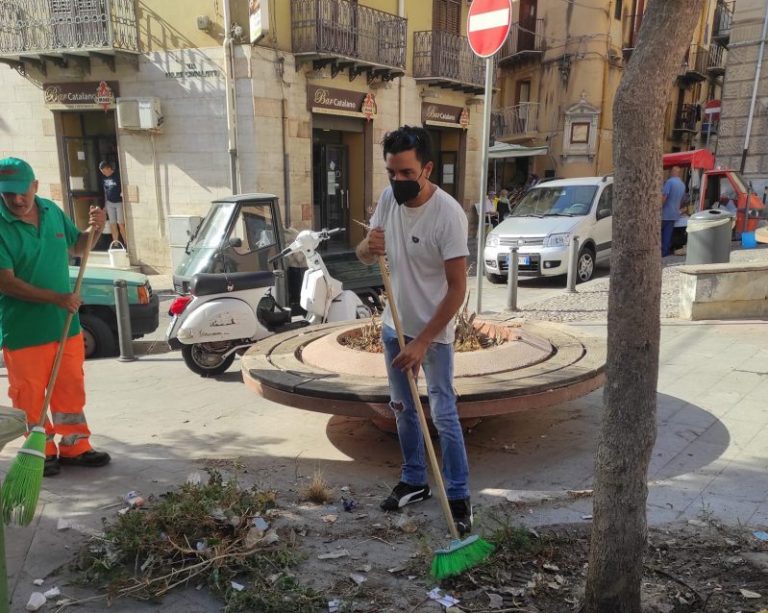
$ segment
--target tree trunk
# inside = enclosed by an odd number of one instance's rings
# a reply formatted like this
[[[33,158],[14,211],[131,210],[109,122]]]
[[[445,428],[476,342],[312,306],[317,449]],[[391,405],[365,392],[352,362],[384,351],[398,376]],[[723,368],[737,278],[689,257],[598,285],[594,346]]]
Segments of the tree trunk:
[[[646,512],[648,467],[656,435],[656,395],[659,353],[661,273],[661,195],[664,116],[667,102],[702,9],[702,0],[651,0],[643,20],[638,42],[615,97],[613,111],[614,204],[612,257],[608,317],[607,383],[604,394],[605,407],[596,458],[596,476],[590,556],[584,609],[586,613],[639,613],[643,559],[647,536]]]

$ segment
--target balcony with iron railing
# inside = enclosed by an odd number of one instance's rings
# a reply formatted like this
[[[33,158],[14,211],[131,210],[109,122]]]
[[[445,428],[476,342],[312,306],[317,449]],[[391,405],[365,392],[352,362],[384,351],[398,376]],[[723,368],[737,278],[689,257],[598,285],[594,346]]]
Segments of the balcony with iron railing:
[[[47,61],[64,67],[72,62],[90,69],[90,59],[95,56],[109,63],[114,71],[114,56],[124,54],[135,59],[139,51],[138,25],[135,0],[0,0],[0,62],[18,66],[30,63],[37,65],[45,73]]]
[[[513,106],[501,108],[492,112],[492,132],[497,140],[511,143],[533,139],[538,131],[538,116],[540,104],[536,102],[524,102]]]
[[[687,51],[683,60],[678,78],[682,82],[688,84],[706,80],[707,76],[707,69],[709,62],[709,51],[700,45],[694,44]]]
[[[298,62],[312,62],[317,69],[329,65],[334,77],[339,71],[348,70],[351,80],[360,74],[367,73],[369,81],[379,77],[384,80],[390,80],[404,74],[405,65],[407,20],[394,14],[359,5],[348,0],[291,0],[292,47]]]
[[[698,132],[697,126],[699,121],[699,114],[696,105],[688,104],[683,104],[675,117],[672,132],[673,138],[677,139],[681,138],[683,134],[694,134]]]
[[[713,22],[712,40],[722,46],[727,46],[730,41],[730,35],[733,18],[734,6],[734,1],[727,2],[722,0],[718,0],[715,10]]]
[[[543,19],[526,19],[512,24],[509,35],[502,48],[499,53],[499,60],[500,64],[507,63],[526,58],[540,57],[545,47],[543,34],[544,30],[544,23]]]
[[[473,54],[466,37],[445,31],[434,30],[414,32],[414,48],[413,67],[414,77],[417,81],[430,85],[478,94],[484,92],[485,68],[485,61]]]
[[[639,32],[642,22],[644,14],[642,13],[625,15],[622,25],[622,45],[623,51],[626,56],[630,55],[637,45]]]
[[[725,48],[719,45],[711,45],[708,51],[708,55],[707,72],[713,76],[722,76],[725,72],[725,58],[726,52]]]

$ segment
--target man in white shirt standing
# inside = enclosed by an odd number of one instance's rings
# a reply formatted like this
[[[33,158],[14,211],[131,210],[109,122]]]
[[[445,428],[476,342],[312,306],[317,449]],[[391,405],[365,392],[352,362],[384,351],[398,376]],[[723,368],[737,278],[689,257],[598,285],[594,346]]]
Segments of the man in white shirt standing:
[[[453,385],[453,347],[455,327],[454,319],[465,298],[468,227],[466,214],[456,200],[429,180],[433,167],[429,134],[423,128],[404,126],[386,135],[382,149],[391,185],[383,191],[370,222],[371,230],[357,248],[358,259],[370,265],[382,254],[388,257],[394,295],[386,298],[396,301],[407,343],[401,352],[389,308],[384,311],[382,332],[391,398],[390,406],[395,414],[403,459],[400,481],[381,505],[382,510],[392,511],[430,497],[424,443],[405,372],[409,369],[417,371],[423,366],[428,385],[429,405],[433,423],[438,431],[442,454],[442,468],[452,514],[461,535],[470,532],[472,525],[472,511],[468,481],[468,462]]]

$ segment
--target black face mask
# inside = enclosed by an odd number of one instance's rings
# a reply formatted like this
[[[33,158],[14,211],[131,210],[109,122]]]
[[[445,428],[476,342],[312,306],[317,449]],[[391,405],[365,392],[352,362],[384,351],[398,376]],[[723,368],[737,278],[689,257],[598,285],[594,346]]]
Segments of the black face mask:
[[[399,206],[416,198],[419,194],[422,188],[422,187],[417,180],[398,180],[390,179],[390,183],[394,197]],[[419,177],[420,179],[423,174],[423,170]]]

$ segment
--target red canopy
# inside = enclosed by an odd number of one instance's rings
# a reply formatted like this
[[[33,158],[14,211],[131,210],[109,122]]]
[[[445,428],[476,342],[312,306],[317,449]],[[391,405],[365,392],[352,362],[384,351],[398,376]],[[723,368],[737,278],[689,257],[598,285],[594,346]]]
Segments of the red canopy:
[[[708,149],[699,149],[695,150],[673,153],[668,153],[663,156],[663,167],[666,169],[674,166],[710,170],[715,167],[715,160],[713,155]]]

